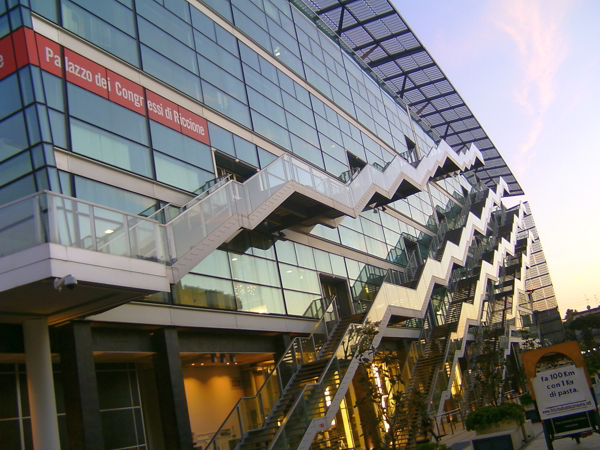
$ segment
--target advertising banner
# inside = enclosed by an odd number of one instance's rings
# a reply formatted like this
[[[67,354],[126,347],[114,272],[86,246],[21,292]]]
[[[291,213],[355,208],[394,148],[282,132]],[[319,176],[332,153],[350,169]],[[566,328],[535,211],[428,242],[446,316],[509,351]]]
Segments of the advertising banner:
[[[583,368],[579,368],[574,365],[570,365],[538,373],[536,378],[531,379],[541,419],[546,420],[596,409],[595,403],[591,394],[585,372]]]
[[[0,81],[27,64],[33,64],[80,87],[142,115],[146,115],[151,119],[205,144],[210,145],[208,123],[205,119],[149,90],[68,49],[28,28],[21,28],[13,34],[0,39]]]

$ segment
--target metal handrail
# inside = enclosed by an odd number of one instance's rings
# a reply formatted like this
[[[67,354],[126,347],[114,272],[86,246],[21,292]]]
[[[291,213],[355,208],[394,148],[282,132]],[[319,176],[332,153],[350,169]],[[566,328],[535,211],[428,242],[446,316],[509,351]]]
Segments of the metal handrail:
[[[211,439],[207,444],[205,448],[209,448],[210,446],[215,440],[233,413],[237,411],[242,401],[258,398],[273,376],[275,372],[279,373],[278,369],[284,360],[289,351],[293,348],[296,343],[301,343],[301,338],[296,336],[290,343],[273,369],[265,379],[262,385],[254,396],[244,397],[240,398],[222,423],[216,431]],[[318,322],[314,325],[311,333],[306,340],[311,339],[319,328],[330,308],[337,300],[336,296],[333,296],[327,306],[324,310],[323,315]],[[279,395],[282,396],[285,389],[283,386]]]
[[[207,181],[205,184],[195,191],[194,191],[197,195],[182,206],[178,206],[174,203],[170,202],[165,205],[156,211],[152,214],[148,216],[142,216],[147,218],[151,218],[156,215],[170,207],[178,208],[185,211],[186,207],[191,203],[195,201],[208,195],[213,187],[218,186],[214,189],[216,189],[226,182],[231,178],[231,174],[227,174],[220,177]],[[206,186],[211,183],[213,183],[205,189],[202,189]]]
[[[267,450],[272,450],[278,438],[285,428],[285,426],[289,421],[291,416],[294,412],[299,402],[303,399],[305,394],[308,389],[322,384],[334,361],[337,361],[337,353],[339,349],[344,343],[344,339],[348,335],[350,330],[361,325],[350,324],[350,325],[342,337],[332,356],[323,370],[319,378],[316,382],[307,384],[303,387],[291,408],[288,411],[278,428],[277,432],[271,441]],[[352,357],[353,360],[356,356],[359,350],[358,345]],[[366,320],[367,322],[367,314],[364,318],[362,326]],[[340,385],[341,385],[343,377],[340,377]]]

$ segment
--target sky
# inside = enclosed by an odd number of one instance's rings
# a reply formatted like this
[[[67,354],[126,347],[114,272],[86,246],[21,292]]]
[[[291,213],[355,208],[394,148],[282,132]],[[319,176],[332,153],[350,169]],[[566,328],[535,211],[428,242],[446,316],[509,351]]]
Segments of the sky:
[[[562,316],[568,308],[582,310],[588,305],[595,307],[600,304],[600,167],[600,71],[600,0],[392,0],[402,16],[460,94],[504,158],[526,194],[511,200],[511,205],[523,201],[529,201],[545,254]]]

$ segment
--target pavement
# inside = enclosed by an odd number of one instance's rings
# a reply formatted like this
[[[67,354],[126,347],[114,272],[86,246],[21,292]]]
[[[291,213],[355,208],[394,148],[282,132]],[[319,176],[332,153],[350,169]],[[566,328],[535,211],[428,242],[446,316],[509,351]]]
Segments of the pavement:
[[[581,439],[581,443],[579,444],[573,439],[567,438],[556,440],[552,442],[554,450],[596,450],[600,449],[600,434],[596,433],[592,435]],[[534,424],[538,426],[541,433],[539,436],[522,448],[524,450],[549,450],[545,440],[541,424]]]
[[[573,439],[567,438],[556,440],[552,442],[553,450],[600,450],[600,434],[594,434],[581,440],[580,445]],[[457,429],[454,434],[449,434],[440,441],[455,450],[472,450],[470,442],[475,436],[475,432],[469,432],[462,429]],[[518,450],[549,450],[545,440],[543,432],[543,427],[541,423],[533,424],[533,439]]]

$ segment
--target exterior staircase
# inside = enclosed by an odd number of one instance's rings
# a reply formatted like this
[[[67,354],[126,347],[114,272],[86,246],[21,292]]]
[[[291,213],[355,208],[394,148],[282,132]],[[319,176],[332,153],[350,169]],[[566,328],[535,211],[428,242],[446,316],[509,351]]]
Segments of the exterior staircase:
[[[414,317],[422,317],[429,302],[429,294],[421,298],[418,305],[396,303],[403,297],[424,291],[430,293],[434,283],[448,284],[453,264],[466,265],[468,249],[475,230],[485,234],[494,207],[499,201],[507,185],[501,180],[496,192],[485,190],[485,202],[479,217],[466,211],[458,243],[447,242],[442,259],[428,258],[421,271],[421,275],[414,288],[404,286],[393,271],[388,271],[373,302],[364,302],[362,313],[348,318],[338,318],[334,303],[329,307],[308,338],[295,338],[256,396],[241,399],[206,447],[210,450],[223,450],[227,444],[220,442],[220,431],[225,428],[238,429],[241,439],[237,450],[309,449],[317,433],[327,430],[334,419],[358,367],[357,347],[366,344],[357,340],[356,329],[368,323],[377,323],[380,331],[369,345],[378,346],[391,317],[400,307],[404,315],[409,307]],[[419,380],[418,392],[427,392],[436,373],[431,369],[446,359],[450,343],[450,336],[457,328],[460,311],[467,300],[463,299],[449,305],[446,316],[448,323],[433,330],[426,346],[425,357],[417,362],[414,371],[423,377],[412,377]],[[294,368],[294,375],[282,377],[285,366],[287,374]],[[417,392],[417,383],[413,381],[414,386],[409,392]],[[448,274],[445,280],[440,280],[439,273]],[[253,422],[248,424],[247,416],[253,416]]]
[[[462,345],[453,357],[452,366],[447,380],[445,380],[446,390],[439,395],[441,400],[451,398],[454,378],[460,359],[466,358],[468,367],[473,357],[484,349],[482,331],[485,329],[493,331],[498,337],[504,334],[507,317],[512,314],[512,301],[506,302],[509,295],[513,297],[516,290],[524,288],[524,272],[529,260],[529,238],[517,240],[524,213],[524,208],[520,206],[507,214],[504,208],[496,212],[496,223],[492,228],[492,235],[485,238],[485,245],[481,248],[482,258],[478,284],[474,285],[475,290],[474,295],[475,301],[467,302],[475,305],[482,304],[487,305],[487,311],[478,310],[476,317],[481,319],[469,319],[461,321],[458,335],[462,340]],[[459,398],[455,399],[465,412],[482,405],[482,399],[476,388],[478,373],[465,371],[462,378],[466,386],[459,388]],[[437,402],[433,400],[434,413],[442,414],[444,409],[444,401]],[[469,344],[466,339],[469,327],[475,327],[475,342]],[[509,294],[499,301],[496,297],[497,288]],[[522,273],[512,277],[511,281],[506,280],[506,271],[515,274]],[[488,280],[494,281],[490,291],[488,288]],[[470,353],[466,352],[468,347],[473,349]],[[497,245],[491,244],[497,241]]]

